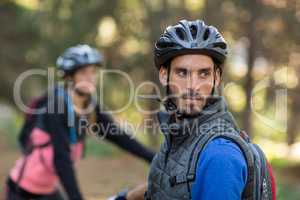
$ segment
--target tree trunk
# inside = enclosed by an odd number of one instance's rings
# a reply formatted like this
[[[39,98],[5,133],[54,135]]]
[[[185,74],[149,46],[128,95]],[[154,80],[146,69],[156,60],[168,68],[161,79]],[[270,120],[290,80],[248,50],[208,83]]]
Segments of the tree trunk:
[[[242,125],[243,129],[248,133],[250,137],[253,137],[252,129],[251,110],[251,99],[253,84],[252,70],[256,56],[256,49],[257,45],[256,30],[255,26],[259,13],[259,9],[258,11],[259,6],[257,0],[253,1],[249,2],[249,10],[251,14],[251,18],[247,27],[248,32],[247,30],[248,35],[247,36],[249,40],[248,52],[248,56],[247,61],[248,71],[246,76],[245,85],[246,99],[247,99],[246,103],[246,107],[243,114]]]

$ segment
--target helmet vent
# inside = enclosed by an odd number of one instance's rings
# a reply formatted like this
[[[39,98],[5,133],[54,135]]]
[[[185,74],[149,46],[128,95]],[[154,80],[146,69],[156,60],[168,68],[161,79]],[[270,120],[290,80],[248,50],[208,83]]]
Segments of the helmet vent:
[[[176,28],[176,34],[181,40],[185,40],[185,35],[182,29],[180,28]]]
[[[226,49],[227,45],[223,42],[217,42],[219,43],[215,43],[214,42],[213,47],[218,47],[222,49]]]
[[[210,32],[209,28],[207,28],[204,33],[203,38],[203,40],[207,40],[210,34]]]
[[[170,42],[158,42],[156,45],[157,47],[162,49],[172,47],[174,47],[174,44]]]
[[[193,24],[190,28],[191,36],[192,34],[193,39],[196,39],[197,33],[197,27],[194,25]]]

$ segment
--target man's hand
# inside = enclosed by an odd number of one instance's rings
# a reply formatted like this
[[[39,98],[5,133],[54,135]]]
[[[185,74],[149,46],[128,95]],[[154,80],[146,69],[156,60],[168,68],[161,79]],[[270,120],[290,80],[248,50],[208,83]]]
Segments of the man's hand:
[[[123,190],[125,191],[121,192],[116,196],[111,197],[108,199],[106,200],[144,200],[144,195],[147,189],[147,183],[144,183],[129,191]]]
[[[144,195],[147,190],[147,183],[143,183],[145,184],[142,184],[131,190],[127,193],[126,199],[129,200],[142,200],[144,199]]]
[[[114,196],[111,197],[106,200],[127,200],[127,197],[128,189],[124,189],[126,190],[121,191],[118,195]]]

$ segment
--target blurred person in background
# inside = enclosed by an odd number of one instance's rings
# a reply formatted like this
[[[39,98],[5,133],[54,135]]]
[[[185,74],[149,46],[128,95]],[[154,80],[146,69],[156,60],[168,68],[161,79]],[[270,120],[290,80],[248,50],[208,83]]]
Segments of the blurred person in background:
[[[20,134],[19,141],[23,154],[12,169],[6,183],[6,200],[38,199],[53,200],[63,199],[62,194],[58,190],[58,183],[60,182],[69,200],[81,200],[83,198],[78,185],[74,164],[83,157],[85,144],[85,139],[87,134],[96,134],[113,143],[149,163],[151,162],[154,156],[154,152],[146,148],[123,131],[114,121],[111,115],[103,111],[100,105],[94,100],[92,96],[96,89],[96,81],[97,67],[103,63],[103,57],[96,49],[86,45],[79,45],[68,48],[57,60],[57,69],[63,72],[64,86],[57,86],[46,94],[34,100],[29,107],[25,122]],[[91,128],[81,128],[80,123],[91,125],[98,124],[98,131]],[[45,109],[41,114],[32,114],[32,110]],[[52,112],[49,105],[52,105]],[[58,109],[62,108],[62,112]],[[88,113],[89,108],[92,108]]]

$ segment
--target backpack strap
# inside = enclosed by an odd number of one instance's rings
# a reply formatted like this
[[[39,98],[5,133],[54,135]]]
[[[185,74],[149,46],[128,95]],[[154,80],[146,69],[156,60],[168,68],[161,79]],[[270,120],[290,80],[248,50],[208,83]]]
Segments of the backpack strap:
[[[24,159],[21,165],[21,168],[18,176],[17,179],[16,183],[17,187],[17,191],[18,193],[20,189],[19,185],[21,180],[22,180],[25,170],[26,164],[27,166],[28,157],[35,148],[37,148],[41,149],[46,147],[50,145],[51,144],[50,140],[49,142],[47,142],[43,144],[37,145],[32,145],[30,148],[29,146],[26,152],[24,152]],[[41,160],[43,163],[44,165],[44,160],[45,159]]]
[[[18,138],[19,145],[21,149],[22,153],[26,154],[28,146],[30,146],[30,142],[29,139],[31,132],[33,129],[35,125],[38,118],[38,115],[33,113],[35,110],[40,109],[43,107],[47,99],[47,95],[45,94],[43,95],[38,97],[30,101],[30,102],[28,105],[28,109],[25,113],[25,120],[23,126],[20,131]]]
[[[189,161],[189,166],[187,174],[187,176],[191,176],[194,175],[194,181],[196,177],[196,174],[197,164],[200,157],[201,152],[203,151],[209,142],[217,138],[223,138],[231,141],[237,145],[241,150],[247,163],[247,169],[248,173],[247,178],[247,182],[244,190],[242,195],[242,199],[245,200],[250,200],[255,199],[253,190],[255,187],[254,158],[252,153],[249,147],[247,142],[242,139],[241,136],[233,134],[224,134],[220,133],[214,134],[209,133],[203,135],[205,136],[201,136],[197,142],[194,148]],[[191,195],[192,182],[189,182],[188,187]]]
[[[198,160],[200,156],[197,156],[203,151],[201,150],[205,148],[204,147],[211,139],[212,138],[216,136],[212,134],[204,134],[200,136],[200,137],[196,143],[193,149],[189,160],[188,167],[187,176],[193,176],[193,179],[190,181],[194,181],[196,178],[196,171]],[[191,198],[191,191],[192,187],[191,183],[193,182],[189,182],[188,185],[188,189],[190,196],[190,200]]]
[[[76,119],[75,111],[73,105],[72,99],[71,98],[67,92],[63,87],[59,86],[56,88],[58,96],[64,100],[67,107],[68,124],[69,128],[69,135],[71,144],[73,144],[77,143],[77,131],[75,125],[75,117]]]
[[[258,156],[257,161],[260,161],[258,162],[257,162],[259,166],[260,177],[258,179],[260,188],[262,188],[261,191],[260,198],[266,200],[273,200],[275,197],[276,192],[274,192],[274,190],[273,186],[274,180],[271,173],[273,172],[271,171],[267,160],[264,153],[261,148],[258,145],[254,144],[250,144],[253,146],[253,150],[255,150],[256,151]]]

